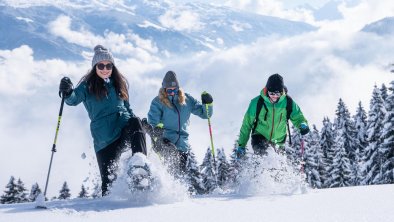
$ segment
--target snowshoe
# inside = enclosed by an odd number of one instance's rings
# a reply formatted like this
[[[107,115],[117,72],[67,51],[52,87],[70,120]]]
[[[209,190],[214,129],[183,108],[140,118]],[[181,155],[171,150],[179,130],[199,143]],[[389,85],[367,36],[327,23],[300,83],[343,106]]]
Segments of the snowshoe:
[[[132,191],[141,190],[151,190],[153,186],[153,182],[154,180],[150,169],[150,165],[145,155],[141,153],[135,153],[131,158],[129,162],[129,168],[127,172],[128,177],[127,180],[128,185],[130,190]]]

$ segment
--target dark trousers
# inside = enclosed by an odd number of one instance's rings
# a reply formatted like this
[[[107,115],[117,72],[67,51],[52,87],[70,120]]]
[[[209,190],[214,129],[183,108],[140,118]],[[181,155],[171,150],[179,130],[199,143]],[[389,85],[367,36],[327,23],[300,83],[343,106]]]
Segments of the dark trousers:
[[[102,183],[101,187],[103,196],[107,195],[110,187],[112,183],[117,177],[116,172],[118,168],[118,162],[120,157],[122,153],[131,149],[133,155],[138,152],[142,152],[146,155],[147,154],[145,133],[144,133],[140,119],[137,117],[133,117],[129,119],[128,124],[123,128],[123,129],[120,137],[112,143],[103,149],[97,152],[96,155],[100,172]]]
[[[182,178],[186,171],[186,167],[188,155],[188,152],[183,152],[178,150],[175,144],[174,144],[168,139],[163,137],[164,130],[160,128],[155,128],[148,124],[146,120],[142,120],[143,127],[146,132],[151,138],[153,149],[160,157],[164,163],[167,167],[170,174],[177,178]]]
[[[265,137],[259,134],[255,134],[251,136],[251,142],[254,153],[258,155],[262,156],[267,154],[267,150],[270,143],[268,141]]]

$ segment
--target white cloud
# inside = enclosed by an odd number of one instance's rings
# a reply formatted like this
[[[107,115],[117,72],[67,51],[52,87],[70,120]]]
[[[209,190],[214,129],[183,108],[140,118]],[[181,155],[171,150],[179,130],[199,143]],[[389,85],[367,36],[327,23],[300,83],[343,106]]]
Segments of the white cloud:
[[[187,9],[188,8],[178,7],[174,7],[176,8],[171,8],[171,10],[165,12],[165,14],[164,14],[159,17],[159,21],[163,27],[179,31],[187,31],[185,32],[197,31],[203,28],[203,23],[201,22],[198,14]]]

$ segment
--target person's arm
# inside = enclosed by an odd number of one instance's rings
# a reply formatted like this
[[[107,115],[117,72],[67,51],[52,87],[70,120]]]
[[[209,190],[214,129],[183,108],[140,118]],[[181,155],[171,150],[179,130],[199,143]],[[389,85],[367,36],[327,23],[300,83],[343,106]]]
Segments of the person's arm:
[[[309,131],[308,121],[307,121],[302,112],[299,106],[293,100],[292,107],[292,112],[290,116],[290,119],[292,123],[296,128],[300,130],[301,134],[304,135],[308,133]]]
[[[192,107],[191,112],[192,113],[195,115],[201,117],[199,118],[207,119],[212,117],[213,111],[213,100],[210,94],[209,94],[205,92],[202,94],[202,98],[203,104],[202,104],[191,96],[187,94],[187,98]],[[208,114],[207,111],[207,106],[208,108]],[[207,97],[205,96],[208,96],[208,99],[206,99]]]
[[[249,105],[248,109],[245,114],[243,120],[239,135],[238,144],[239,146],[245,148],[248,142],[252,127],[254,122],[256,109],[256,103],[252,100]]]
[[[158,126],[161,122],[162,114],[163,114],[162,105],[157,96],[156,98],[152,100],[148,114],[148,123],[154,127]]]
[[[87,88],[86,83],[82,82],[72,91],[72,92],[65,100],[66,105],[75,106],[84,101],[85,101],[87,92]]]

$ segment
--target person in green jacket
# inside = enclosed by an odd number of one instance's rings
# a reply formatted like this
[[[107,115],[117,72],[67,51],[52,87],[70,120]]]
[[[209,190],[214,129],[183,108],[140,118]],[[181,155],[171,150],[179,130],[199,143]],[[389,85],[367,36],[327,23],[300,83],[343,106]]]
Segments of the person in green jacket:
[[[245,148],[248,142],[250,134],[252,139],[251,142],[252,148],[255,154],[261,155],[265,155],[267,151],[268,145],[277,145],[280,149],[284,149],[284,145],[287,135],[287,111],[286,107],[288,103],[287,101],[289,98],[286,94],[286,90],[282,76],[278,74],[274,74],[269,77],[265,87],[261,91],[260,95],[252,99],[245,114],[239,136],[236,152],[237,157],[240,158],[245,155]],[[298,105],[292,100],[291,107],[290,119],[294,126],[299,129],[301,134],[305,136],[309,131],[308,123]],[[257,106],[259,99],[262,101],[262,107],[257,119],[256,114],[258,113]]]
[[[62,78],[59,88],[59,95],[64,96],[66,104],[73,106],[83,103],[87,111],[91,121],[90,126],[91,133],[93,140],[102,182],[101,188],[103,196],[108,194],[110,186],[116,178],[116,171],[118,167],[118,163],[121,153],[131,149],[133,154],[140,153],[147,155],[145,134],[140,119],[134,115],[129,103],[128,84],[126,79],[119,71],[115,65],[114,59],[110,51],[101,45],[97,45],[94,49],[94,55],[92,61],[92,69],[85,75],[81,79],[75,89],[70,79],[67,77]]]

